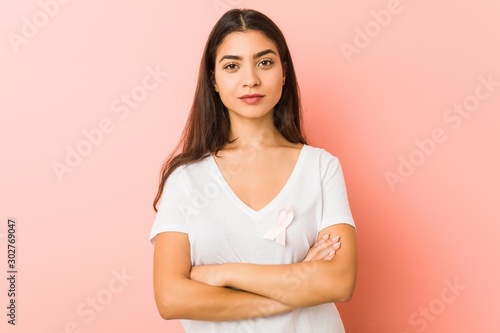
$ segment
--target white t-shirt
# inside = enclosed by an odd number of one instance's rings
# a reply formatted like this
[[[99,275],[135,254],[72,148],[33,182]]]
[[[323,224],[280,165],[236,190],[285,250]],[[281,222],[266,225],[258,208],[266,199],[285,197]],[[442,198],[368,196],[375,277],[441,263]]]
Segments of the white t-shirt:
[[[171,231],[187,233],[190,243],[192,265],[216,264],[235,262],[262,264],[287,264],[301,262],[310,248],[315,242],[319,231],[326,227],[341,223],[354,224],[349,205],[342,171],[338,158],[322,149],[304,145],[291,175],[285,185],[276,197],[263,208],[258,211],[253,210],[240,200],[228,185],[212,156],[195,163],[177,168],[167,179],[150,236],[152,242],[158,233]],[[232,333],[236,332],[247,333],[253,332],[292,333],[324,332],[339,333],[345,331],[338,312],[334,304],[322,304],[317,306],[297,309],[289,313],[249,320],[226,322],[211,322],[183,320],[182,323],[187,333]],[[287,228],[278,228],[285,236],[285,245],[280,244],[276,239],[263,238],[277,223],[278,213],[284,209],[293,212],[293,219]],[[284,278],[284,283],[297,284],[301,277],[289,275]]]

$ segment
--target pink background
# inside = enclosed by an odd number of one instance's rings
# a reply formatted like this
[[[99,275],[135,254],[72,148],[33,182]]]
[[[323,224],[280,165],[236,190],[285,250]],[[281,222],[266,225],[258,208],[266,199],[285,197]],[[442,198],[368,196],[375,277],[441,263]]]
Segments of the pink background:
[[[281,27],[291,48],[301,87],[310,142],[341,157],[360,243],[359,281],[353,301],[339,306],[348,333],[472,332],[499,333],[498,318],[498,244],[499,152],[500,92],[500,7],[496,1],[292,1],[213,0],[199,1],[86,1],[24,0],[0,4],[0,158],[0,267],[7,276],[6,234],[8,217],[17,221],[18,277],[17,326],[7,325],[7,278],[0,278],[0,332],[66,333],[71,332],[183,332],[178,321],[164,322],[157,313],[152,294],[152,249],[147,239],[155,215],[151,204],[157,189],[160,164],[177,141],[190,107],[201,53],[209,31],[224,10],[233,7],[255,8],[267,14]],[[52,164],[65,165],[69,150],[78,149],[87,155],[57,174]],[[465,103],[470,111],[455,113],[452,106]],[[136,101],[128,105],[121,99],[132,93]],[[482,85],[480,77],[496,82],[488,88]],[[391,186],[385,176],[401,177]],[[94,143],[90,144],[84,132],[91,134]],[[159,71],[155,81],[148,72]]]

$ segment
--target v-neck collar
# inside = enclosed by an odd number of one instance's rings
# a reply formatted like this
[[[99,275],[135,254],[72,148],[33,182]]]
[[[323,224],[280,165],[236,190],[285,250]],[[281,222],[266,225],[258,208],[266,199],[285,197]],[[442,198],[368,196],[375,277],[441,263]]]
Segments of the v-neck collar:
[[[223,188],[228,195],[243,212],[255,219],[259,219],[278,205],[284,196],[289,193],[291,187],[298,176],[299,176],[305,160],[305,150],[310,147],[304,144],[299,154],[298,158],[292,171],[284,186],[281,189],[277,195],[269,202],[265,206],[258,210],[254,210],[241,200],[232,189],[224,177],[217,164],[213,155],[209,157],[216,180],[221,187]]]

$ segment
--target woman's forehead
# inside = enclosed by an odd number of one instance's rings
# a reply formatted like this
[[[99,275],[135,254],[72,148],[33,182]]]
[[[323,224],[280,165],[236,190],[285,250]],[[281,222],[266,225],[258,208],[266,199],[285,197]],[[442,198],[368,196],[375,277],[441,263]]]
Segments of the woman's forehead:
[[[272,49],[278,56],[278,50],[274,42],[261,32],[253,30],[249,30],[244,32],[239,31],[237,32],[233,32],[227,35],[219,46],[216,53],[216,58],[218,59],[225,55],[229,54],[243,57],[256,54],[266,49]]]

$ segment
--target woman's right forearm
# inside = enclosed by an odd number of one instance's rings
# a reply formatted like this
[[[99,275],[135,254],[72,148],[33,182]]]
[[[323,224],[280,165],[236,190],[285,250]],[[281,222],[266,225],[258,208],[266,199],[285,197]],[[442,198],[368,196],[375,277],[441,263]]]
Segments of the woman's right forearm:
[[[243,291],[220,287],[215,287],[199,282],[188,279],[178,279],[168,287],[164,288],[163,293],[155,295],[158,309],[163,319],[186,319],[208,321],[234,321],[274,315],[291,311],[293,308],[271,299],[258,295]]]

